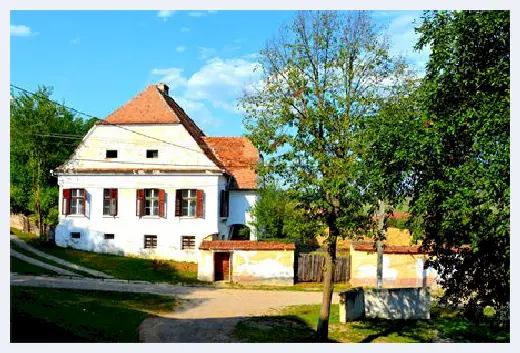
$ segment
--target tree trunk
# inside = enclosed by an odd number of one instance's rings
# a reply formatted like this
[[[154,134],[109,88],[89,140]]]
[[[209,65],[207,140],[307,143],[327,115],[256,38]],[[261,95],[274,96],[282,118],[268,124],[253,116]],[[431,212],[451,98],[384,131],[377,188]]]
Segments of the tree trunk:
[[[382,290],[383,286],[383,263],[384,245],[384,241],[386,237],[384,226],[385,222],[385,205],[384,201],[379,200],[378,221],[378,229],[376,242],[377,248],[377,288]]]
[[[335,269],[336,259],[336,245],[338,234],[339,233],[335,225],[329,225],[329,234],[330,240],[328,241],[328,245],[323,282],[324,286],[323,291],[322,304],[317,327],[316,338],[318,342],[326,342],[328,338],[328,328],[331,304],[334,286],[334,279],[333,277]]]

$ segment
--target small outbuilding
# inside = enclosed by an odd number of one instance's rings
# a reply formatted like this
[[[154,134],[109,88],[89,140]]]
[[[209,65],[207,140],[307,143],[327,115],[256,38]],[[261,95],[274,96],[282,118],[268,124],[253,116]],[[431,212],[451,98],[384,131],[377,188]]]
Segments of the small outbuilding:
[[[198,280],[211,282],[218,281],[223,281],[236,283],[282,285],[294,285],[295,244],[269,241],[231,240],[227,241],[217,240],[204,240],[199,247],[198,268]]]

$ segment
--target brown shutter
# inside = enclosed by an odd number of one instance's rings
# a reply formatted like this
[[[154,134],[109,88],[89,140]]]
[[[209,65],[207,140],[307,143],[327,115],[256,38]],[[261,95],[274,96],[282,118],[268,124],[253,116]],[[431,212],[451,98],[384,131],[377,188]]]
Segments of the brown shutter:
[[[165,217],[165,190],[163,189],[159,189],[159,217]]]
[[[83,213],[84,217],[86,215],[87,201],[87,194],[86,189],[83,189],[83,202],[84,200],[83,209]]]
[[[197,189],[196,192],[196,217],[201,218],[203,218],[203,199],[204,191],[199,189]]]
[[[229,191],[227,190],[222,190],[221,193],[220,215],[220,217],[228,217],[229,199]]]
[[[110,189],[110,198],[111,196],[110,205],[110,212],[112,216],[117,216],[118,207],[117,209],[118,203],[118,189]]]
[[[145,203],[144,193],[144,189],[137,189],[136,192],[136,216],[141,217],[144,215]]]
[[[175,209],[175,216],[178,217],[182,216],[182,190],[178,189],[179,190],[176,190]]]
[[[62,214],[65,215],[69,215],[70,213],[70,189],[63,189],[62,208]]]

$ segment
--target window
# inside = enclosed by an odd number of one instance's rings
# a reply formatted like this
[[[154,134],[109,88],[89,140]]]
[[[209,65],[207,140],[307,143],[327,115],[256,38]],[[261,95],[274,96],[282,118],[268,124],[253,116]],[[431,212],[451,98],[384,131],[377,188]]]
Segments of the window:
[[[157,248],[157,236],[155,235],[145,235],[144,238],[144,248]]]
[[[184,250],[191,250],[195,249],[195,236],[182,236],[182,245],[181,249]]]
[[[86,193],[85,189],[63,189],[62,214],[67,215],[71,214],[74,215],[85,215]]]
[[[117,207],[118,193],[118,189],[104,189],[103,202],[103,215],[114,216],[118,215],[117,214]]]
[[[184,216],[193,217],[195,216],[196,206],[196,190],[192,189],[188,190],[182,190],[182,215]]]
[[[118,151],[116,150],[106,150],[106,158],[117,158],[118,156]]]
[[[158,150],[147,150],[146,153],[146,157],[149,158],[158,158]]]
[[[70,234],[71,238],[75,239],[79,239],[81,234],[80,232],[71,232]]]
[[[165,191],[162,189],[138,189],[136,197],[136,214],[138,217],[149,216],[154,216],[165,217]]]
[[[112,240],[116,237],[114,236],[116,235],[112,234],[105,233],[104,235],[104,239],[107,240]]]
[[[203,190],[189,189],[181,189],[176,191],[176,199],[175,212],[176,216],[193,217],[203,217]]]

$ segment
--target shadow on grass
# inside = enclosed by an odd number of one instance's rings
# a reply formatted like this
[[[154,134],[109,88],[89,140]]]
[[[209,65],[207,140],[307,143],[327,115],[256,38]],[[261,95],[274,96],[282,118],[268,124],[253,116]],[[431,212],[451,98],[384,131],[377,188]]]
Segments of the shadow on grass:
[[[179,300],[171,296],[164,296],[138,293],[89,290],[78,290],[55,288],[11,287],[11,342],[53,342],[57,343],[66,342],[139,342],[139,326],[145,319],[163,314],[170,313],[178,307]],[[189,304],[193,306],[200,305],[204,300]]]
[[[396,342],[456,342],[463,343],[467,342],[480,343],[486,343],[493,342],[498,343],[510,341],[509,335],[509,330],[496,324],[490,320],[483,321],[479,323],[474,323],[464,318],[460,312],[436,307],[431,309],[431,320],[364,320],[349,324],[361,332],[373,332],[360,341],[364,343],[389,341]]]
[[[283,316],[261,317],[254,317],[238,322],[232,334],[238,339],[244,342],[255,343],[308,343],[317,342],[315,336],[316,332],[314,328],[308,325],[305,320],[293,315],[281,315]],[[337,342],[329,338],[328,342]]]

